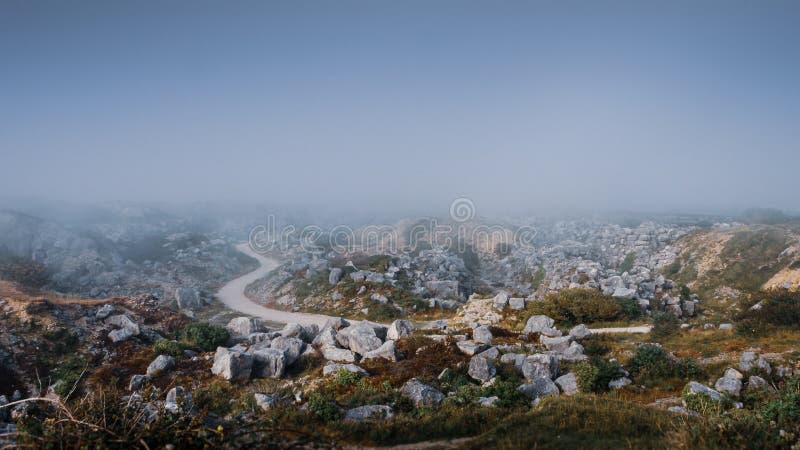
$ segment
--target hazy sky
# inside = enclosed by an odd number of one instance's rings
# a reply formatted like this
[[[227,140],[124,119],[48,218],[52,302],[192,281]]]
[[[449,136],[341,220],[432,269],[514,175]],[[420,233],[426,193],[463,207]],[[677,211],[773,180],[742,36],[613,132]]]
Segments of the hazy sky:
[[[0,3],[0,191],[2,195],[87,200],[264,200],[370,208],[429,207],[459,196],[471,197],[483,209],[558,207],[634,209],[718,209],[757,206],[800,210],[797,184],[800,159],[800,1],[531,1],[527,2],[413,1],[232,1],[67,1],[5,0]]]

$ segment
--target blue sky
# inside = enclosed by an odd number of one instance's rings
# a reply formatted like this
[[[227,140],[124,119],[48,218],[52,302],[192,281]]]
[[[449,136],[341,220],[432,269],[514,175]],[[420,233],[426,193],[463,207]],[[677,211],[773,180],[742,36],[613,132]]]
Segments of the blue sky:
[[[800,162],[800,3],[771,1],[663,1],[397,2],[379,1],[203,2],[52,2],[7,0],[0,3],[0,189],[6,195],[76,200],[215,201],[232,199],[371,208],[428,208],[465,195],[489,210],[550,208],[719,210],[757,206],[800,210],[795,181]]]

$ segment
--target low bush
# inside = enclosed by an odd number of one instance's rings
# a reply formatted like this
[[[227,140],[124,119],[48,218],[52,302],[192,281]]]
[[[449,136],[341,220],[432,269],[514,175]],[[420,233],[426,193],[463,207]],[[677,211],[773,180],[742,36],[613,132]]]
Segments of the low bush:
[[[153,352],[157,355],[167,355],[175,357],[179,357],[183,355],[184,350],[187,349],[185,345],[179,342],[172,340],[165,340],[167,339],[156,342],[152,347]]]
[[[677,318],[669,312],[658,312],[653,315],[653,327],[651,331],[651,336],[656,339],[661,339],[671,335],[678,331],[680,328],[680,324]]]
[[[800,293],[781,289],[764,292],[755,297],[749,298],[743,301],[741,306],[742,312],[735,317],[738,333],[747,336],[760,336],[776,329],[797,327],[800,323]],[[751,309],[755,302],[760,297],[760,306],[755,309]]]
[[[214,350],[219,346],[224,345],[230,337],[228,331],[222,327],[204,322],[192,322],[178,332],[178,338],[183,341],[204,351],[210,351]]]
[[[702,375],[702,370],[693,359],[689,358],[683,359],[679,359],[672,356],[659,346],[655,345],[640,345],[635,354],[628,364],[631,374],[643,381],[654,381],[675,378],[695,378]]]
[[[576,376],[580,390],[584,392],[596,392],[594,393],[607,392],[609,389],[609,382],[615,379],[622,377],[624,373],[621,366],[614,362],[609,362],[599,358],[592,361],[581,361],[575,364],[571,370]]]
[[[589,323],[601,321],[613,321],[628,318],[634,318],[640,316],[640,309],[635,301],[620,300],[604,295],[599,291],[592,289],[576,288],[574,289],[566,289],[554,294],[548,295],[544,302],[535,302],[532,307],[534,314],[544,314],[554,319],[563,325],[573,325],[581,323]]]

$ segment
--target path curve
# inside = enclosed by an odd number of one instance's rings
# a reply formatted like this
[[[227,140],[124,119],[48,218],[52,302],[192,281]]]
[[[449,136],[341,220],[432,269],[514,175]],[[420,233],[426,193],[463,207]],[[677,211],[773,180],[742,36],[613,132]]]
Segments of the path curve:
[[[652,330],[652,325],[643,325],[641,326],[626,327],[606,328],[599,328],[589,329],[594,333],[602,334],[605,333],[648,333]]]
[[[260,265],[258,269],[241,276],[225,284],[216,294],[216,298],[230,309],[269,321],[280,323],[297,323],[305,325],[315,324],[322,327],[331,316],[283,311],[266,307],[257,303],[246,297],[244,293],[247,286],[253,282],[265,276],[279,265],[276,260],[259,254],[253,251],[247,243],[243,243],[236,246],[237,250],[258,260]]]

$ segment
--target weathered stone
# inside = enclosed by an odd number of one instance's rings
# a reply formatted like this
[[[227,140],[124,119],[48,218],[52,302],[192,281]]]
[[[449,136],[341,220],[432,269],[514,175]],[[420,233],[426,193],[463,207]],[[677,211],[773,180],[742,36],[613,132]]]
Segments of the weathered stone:
[[[538,378],[530,382],[519,386],[517,390],[521,392],[529,398],[533,400],[545,397],[551,395],[559,395],[559,390],[556,384],[550,378]]]
[[[477,401],[480,407],[495,407],[497,402],[499,402],[500,398],[496,396],[492,396],[490,397],[478,397]]]
[[[496,360],[499,356],[500,358],[500,354],[499,350],[495,347],[490,347],[490,348],[476,355],[476,356],[489,359],[492,360]]]
[[[479,343],[472,341],[460,341],[455,344],[461,352],[469,356],[472,356],[481,352],[489,347],[485,344]]]
[[[238,318],[231,319],[226,326],[226,328],[232,336],[242,337],[246,337],[253,333],[266,331],[266,329],[263,325],[260,319],[249,317],[236,317]]]
[[[610,296],[617,298],[629,299],[633,299],[636,294],[636,290],[622,287],[617,287]]]
[[[764,390],[770,388],[767,382],[764,378],[757,376],[750,376],[748,379],[746,390],[749,391]]]
[[[95,319],[101,320],[105,319],[111,315],[115,310],[114,306],[111,304],[104,304],[103,306],[99,308],[95,315]]]
[[[572,342],[567,350],[564,351],[560,356],[561,360],[573,362],[584,360],[588,358],[584,353],[584,347],[580,344],[576,342]]]
[[[257,406],[263,410],[266,411],[270,410],[278,406],[280,398],[277,394],[269,394],[255,393],[254,398]]]
[[[475,328],[472,333],[473,339],[475,342],[490,345],[493,337],[491,330],[489,326],[483,325],[485,326],[480,326]]]
[[[504,292],[499,292],[493,299],[492,303],[494,308],[502,311],[508,304],[508,298],[509,300],[508,294]]]
[[[478,381],[484,382],[488,381],[496,375],[496,368],[490,359],[476,355],[471,358],[470,361],[468,373],[472,378]]]
[[[555,379],[555,383],[560,389],[563,394],[568,395],[573,395],[578,393],[579,391],[577,380],[575,374],[570,372]]]
[[[736,378],[722,377],[717,380],[715,384],[715,390],[722,393],[727,394],[734,397],[738,397],[740,394],[742,386],[741,380]]]
[[[345,414],[344,419],[346,420],[360,422],[382,420],[387,420],[393,416],[392,408],[387,405],[367,405],[348,410]]]
[[[541,378],[553,379],[558,374],[558,359],[552,355],[538,353],[526,357],[521,367],[524,378],[531,380]]]
[[[571,341],[571,336],[554,337],[540,336],[540,343],[542,344],[549,350],[557,352],[562,353],[568,349],[570,345]]]
[[[333,375],[337,375],[340,369],[352,373],[357,373],[361,374],[365,376],[369,376],[369,373],[364,369],[354,364],[339,364],[332,362],[328,362],[323,368],[323,375],[326,376]]]
[[[423,383],[416,379],[412,379],[405,383],[400,390],[400,393],[411,400],[416,406],[432,406],[441,403],[445,396],[438,390],[430,386]]]
[[[190,412],[193,406],[192,403],[192,397],[188,390],[185,389],[181,386],[176,386],[169,390],[165,399],[164,408],[173,414],[179,414],[181,413],[186,414]]]
[[[738,380],[742,380],[743,378],[743,374],[735,369],[733,368],[729,368],[724,371],[723,377],[729,378],[733,378]]]
[[[611,389],[620,389],[626,386],[631,384],[632,382],[629,378],[625,377],[622,377],[609,381],[608,386]]]
[[[253,356],[239,351],[234,351],[224,347],[218,347],[214,358],[214,362],[211,370],[213,374],[220,376],[227,380],[245,380],[249,379],[252,370],[253,360]]]
[[[355,355],[351,350],[332,347],[324,347],[320,350],[324,358],[331,361],[351,362],[355,362]]]
[[[387,332],[386,339],[393,340],[397,340],[404,337],[408,337],[412,335],[414,328],[412,323],[406,320],[395,320],[389,327]]]
[[[588,337],[592,335],[592,332],[583,323],[572,328],[569,332],[569,336],[576,340],[580,340]]]
[[[151,362],[146,371],[147,376],[156,376],[166,372],[172,369],[175,365],[175,361],[173,357],[166,355],[160,355]]]
[[[253,359],[252,368],[252,375],[259,377],[264,377],[279,378],[283,376],[288,365],[287,362],[286,352],[282,350],[274,348],[255,348],[251,353]]]
[[[500,356],[500,362],[504,364],[509,364],[509,363],[513,364],[515,368],[519,371],[521,371],[522,366],[525,360],[526,356],[525,354],[517,353],[507,353]]]
[[[141,389],[151,378],[147,375],[136,374],[131,377],[129,384],[129,391],[135,391]]]
[[[354,326],[348,328],[348,341],[350,350],[362,356],[371,351],[380,347],[383,343],[376,333],[375,329],[371,326],[362,322]]]
[[[725,400],[721,393],[715,390],[694,381],[690,381],[685,388],[685,394],[683,394],[687,396],[698,395],[702,395],[707,397],[714,401],[719,402]]]
[[[105,319],[105,323],[116,326],[122,329],[128,330],[132,336],[139,335],[140,333],[140,328],[131,318],[126,315],[113,315],[115,316],[110,316]]]
[[[743,352],[739,361],[739,369],[743,372],[747,372],[758,369],[768,374],[772,374],[772,369],[770,365],[763,356],[759,356],[754,352]]]
[[[123,342],[133,337],[134,333],[128,329],[122,328],[120,329],[112,330],[108,335],[109,339],[113,342]]]
[[[508,304],[511,310],[521,310],[525,309],[526,303],[524,298],[521,298],[517,297],[515,298],[510,298]]]
[[[527,320],[525,328],[523,329],[523,333],[540,333],[544,330],[550,329],[554,326],[555,322],[552,318],[544,315],[534,315]]]
[[[279,336],[271,341],[270,348],[283,351],[286,357],[286,365],[290,366],[295,363],[302,353],[305,347],[305,343],[301,339],[294,337],[288,337]]]
[[[395,342],[391,340],[388,340],[381,345],[381,346],[374,350],[368,352],[363,355],[363,359],[373,359],[380,358],[385,359],[391,361],[397,361],[396,349]]]

